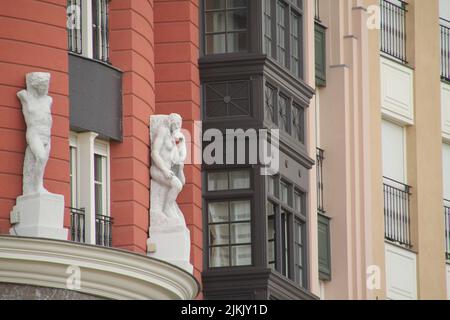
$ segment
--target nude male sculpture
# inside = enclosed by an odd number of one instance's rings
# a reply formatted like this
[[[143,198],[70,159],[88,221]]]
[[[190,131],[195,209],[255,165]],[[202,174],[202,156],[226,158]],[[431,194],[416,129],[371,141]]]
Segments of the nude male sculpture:
[[[50,73],[35,72],[27,74],[26,79],[27,89],[16,93],[22,104],[22,109],[27,128],[26,135],[27,146],[25,154],[23,173],[23,195],[27,195],[37,193],[48,193],[43,184],[43,180],[45,169],[49,156],[51,145],[51,136],[52,118],[51,113],[52,99],[48,94],[50,78]]]
[[[172,114],[163,117],[151,123],[157,127],[153,128],[152,141],[152,153],[151,151],[152,165],[150,170],[152,181],[152,196],[151,211],[152,226],[163,225],[185,225],[184,217],[176,202],[176,198],[181,191],[185,183],[185,178],[183,170],[186,157],[186,149],[185,138],[181,131],[182,119],[178,114]]]

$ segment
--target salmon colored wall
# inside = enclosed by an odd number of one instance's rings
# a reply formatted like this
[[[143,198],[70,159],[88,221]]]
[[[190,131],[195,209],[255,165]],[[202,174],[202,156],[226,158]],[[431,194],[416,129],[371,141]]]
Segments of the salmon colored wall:
[[[156,80],[156,112],[161,114],[178,113],[183,117],[183,127],[189,130],[193,137],[194,120],[200,120],[200,94],[198,65],[199,35],[198,0],[179,0],[175,1],[155,0],[155,58]],[[194,266],[194,275],[200,282],[203,262],[202,249],[201,170],[200,165],[186,165],[185,172],[187,182],[177,201],[184,214],[191,233],[191,262]]]
[[[146,242],[148,237],[149,215],[149,163],[149,118],[155,111],[154,78],[153,0],[122,0],[110,2],[110,51],[112,64],[123,71],[123,143],[111,143],[111,214],[114,219],[113,230],[113,246],[141,253],[146,253]]]
[[[64,195],[66,205],[70,203],[69,154],[69,147],[68,136],[69,132],[68,85],[68,67],[66,17],[66,0],[49,0],[45,1],[31,0],[2,0],[0,7],[0,75],[0,141],[0,234],[9,234],[9,215],[17,197],[22,194],[22,171],[24,155],[26,146],[25,137],[25,125],[19,100],[16,96],[17,92],[25,88],[25,75],[30,72],[43,71],[51,73],[50,94],[53,98],[53,109],[52,148],[46,171],[44,184],[50,192]],[[65,223],[66,228],[70,225],[69,212],[66,208]]]

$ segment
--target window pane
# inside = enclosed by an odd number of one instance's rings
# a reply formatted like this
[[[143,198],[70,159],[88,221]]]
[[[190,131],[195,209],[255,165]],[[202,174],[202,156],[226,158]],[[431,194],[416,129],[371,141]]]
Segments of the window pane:
[[[249,189],[250,187],[250,172],[247,170],[240,170],[238,171],[231,171],[230,174],[230,181],[231,189],[237,190],[240,189]]]
[[[246,9],[244,10],[238,10],[228,11],[227,14],[227,31],[241,31],[246,29],[247,27],[247,11]]]
[[[238,33],[228,33],[227,36],[227,44],[228,48],[227,52],[229,53],[236,52],[243,52],[247,50],[247,33],[243,33],[242,32]]]
[[[268,195],[276,196],[275,195],[275,177],[273,176],[267,176],[267,191]]]
[[[240,223],[236,224],[232,224],[231,227],[231,244],[246,244],[251,243],[251,227],[250,223]]]
[[[231,248],[232,254],[232,266],[244,266],[251,265],[252,263],[251,250],[251,246],[247,245],[248,246],[235,246]]]
[[[227,190],[229,189],[228,180],[228,172],[210,172],[212,173],[208,173],[208,191],[214,191]]]
[[[218,34],[214,35],[206,35],[206,53],[208,54],[212,54],[225,53],[226,51],[225,34]]]
[[[284,3],[280,1],[277,1],[277,21],[276,19],[277,25],[277,60],[284,66],[286,66],[286,29],[286,7]]]
[[[248,201],[236,201],[230,202],[230,221],[246,221],[251,220],[251,208],[250,201],[246,200]]]
[[[94,173],[95,181],[100,182],[102,182],[103,178],[102,171],[103,170],[102,165],[102,159],[103,157],[99,155],[95,155],[94,158]]]
[[[210,241],[210,246],[224,245],[228,245],[230,241],[229,226],[228,224],[222,224],[218,225],[210,225],[209,229]]]
[[[228,203],[226,202],[217,202],[215,203],[209,203],[208,207],[209,215],[209,223],[217,223],[226,222],[229,220],[228,211]]]
[[[225,7],[225,0],[206,0],[206,10],[211,10],[224,9]]]
[[[228,267],[229,265],[229,247],[215,247],[210,249],[209,264],[211,268],[218,267]]]
[[[289,231],[288,224],[288,215],[286,212],[282,212],[281,215],[281,234],[282,254],[282,268],[281,273],[286,276],[289,276],[289,260],[290,262],[289,253],[289,240],[288,229]]]
[[[95,186],[94,191],[95,189],[95,214],[100,215],[105,215],[105,213],[103,211],[103,186],[100,184],[96,183]]]
[[[294,75],[298,76],[299,74],[299,61],[300,41],[299,37],[300,27],[300,21],[301,21],[300,17],[297,13],[293,12],[291,14],[291,37],[290,35],[291,41],[290,46],[291,50],[290,54],[291,58],[290,63],[291,61],[291,71]]]
[[[288,106],[288,102],[286,98],[280,95],[278,101],[279,101],[278,105],[279,109],[279,119],[278,123],[279,125],[279,129],[282,130],[287,131],[288,127],[288,125],[287,120],[288,122],[287,110]]]
[[[276,90],[272,87],[271,86],[266,84],[265,91],[265,119],[271,121],[272,123],[276,123],[275,116],[275,106]]]
[[[289,187],[286,183],[282,182],[281,181],[280,188],[280,200],[285,203],[287,204],[288,203],[288,199]]]
[[[225,17],[225,13],[223,12],[212,12],[210,13],[206,13],[205,25],[206,31],[207,33],[218,32],[225,32],[226,28]]]
[[[247,0],[227,0],[227,7],[228,9],[233,8],[242,8],[247,7]]]
[[[294,194],[294,209],[298,212],[302,212],[302,195],[300,193],[296,191]]]
[[[291,119],[292,127],[292,135],[299,141],[303,143],[304,143],[304,109],[299,106],[295,104],[293,104],[292,109],[292,115]]]
[[[268,241],[268,262],[269,266],[273,269],[275,269],[275,217],[275,209],[273,204],[269,202],[267,204],[267,209],[268,235],[267,233]]]
[[[265,0],[264,6],[264,23],[265,45],[265,52],[270,58],[272,55],[272,11],[271,4],[272,0]]]

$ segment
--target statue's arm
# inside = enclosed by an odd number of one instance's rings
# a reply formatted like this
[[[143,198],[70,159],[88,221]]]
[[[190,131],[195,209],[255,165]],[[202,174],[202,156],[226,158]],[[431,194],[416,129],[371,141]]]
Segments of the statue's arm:
[[[164,140],[164,133],[158,132],[160,133],[156,134],[155,139],[152,144],[152,153],[151,151],[152,164],[162,171],[167,178],[171,178],[173,174],[170,169],[168,169],[163,160],[160,154],[161,154],[163,148]]]
[[[180,142],[177,146],[179,154],[178,172],[177,171],[176,176],[179,178],[183,185],[185,184],[186,178],[185,180],[184,169],[184,163],[186,159],[187,153],[187,151],[184,134],[179,137],[180,138]]]

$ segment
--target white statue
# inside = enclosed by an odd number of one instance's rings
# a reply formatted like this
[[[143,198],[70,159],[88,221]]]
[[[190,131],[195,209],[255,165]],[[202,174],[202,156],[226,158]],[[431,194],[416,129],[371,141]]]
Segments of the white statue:
[[[185,136],[181,133],[182,119],[177,113],[168,115],[159,115],[151,116],[150,127],[152,165],[150,169],[151,177],[151,192],[149,237],[147,244],[148,255],[168,262],[178,266],[191,273],[193,272],[193,267],[190,263],[190,233],[186,225],[184,216],[177,204],[176,200],[185,183],[185,178],[183,170],[186,157],[186,145]]]
[[[186,147],[185,138],[181,131],[182,119],[180,115],[176,114],[153,116],[151,119],[151,153],[152,163],[150,171],[152,180],[151,189],[151,227],[185,225],[184,217],[177,204],[176,200],[185,183],[185,178],[183,170],[186,157]]]
[[[45,169],[49,156],[51,145],[51,136],[52,118],[51,113],[52,99],[48,94],[50,78],[50,73],[34,72],[26,75],[26,79],[27,89],[16,93],[22,104],[22,109],[27,128],[26,135],[27,146],[25,154],[23,173],[23,195],[27,195],[37,193],[48,193],[43,184],[43,180]]]
[[[43,187],[43,178],[51,147],[51,137],[52,117],[51,113],[52,99],[48,94],[51,74],[42,72],[34,72],[26,75],[26,82],[27,88],[17,93],[17,97],[20,99],[27,129],[26,134],[27,148],[26,146],[23,173],[23,194],[16,199],[16,204],[10,214],[10,221],[12,225],[10,235],[68,240],[68,230],[64,228],[64,210],[65,204],[63,195],[50,193]]]

